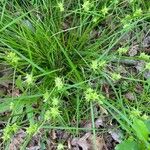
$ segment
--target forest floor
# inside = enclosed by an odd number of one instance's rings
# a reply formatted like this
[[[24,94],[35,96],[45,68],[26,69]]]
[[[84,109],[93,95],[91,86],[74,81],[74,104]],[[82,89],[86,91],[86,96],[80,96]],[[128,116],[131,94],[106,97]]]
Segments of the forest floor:
[[[2,0],[0,3],[0,149],[9,150],[113,150],[150,150],[150,1],[146,0],[100,0],[86,1],[78,0],[53,1],[47,0]]]

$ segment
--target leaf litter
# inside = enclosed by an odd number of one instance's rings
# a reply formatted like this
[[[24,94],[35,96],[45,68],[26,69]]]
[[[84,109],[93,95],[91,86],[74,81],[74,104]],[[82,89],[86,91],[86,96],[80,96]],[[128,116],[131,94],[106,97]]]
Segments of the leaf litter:
[[[80,137],[76,138],[67,138],[71,136],[70,135],[66,135],[66,131],[53,130],[51,134],[50,135],[50,139],[51,137],[53,141],[52,142],[49,138],[49,145],[53,144],[54,146],[58,141],[63,139],[63,140],[67,141],[69,149],[80,150],[80,149],[85,150],[92,150],[95,148],[98,150],[103,150],[114,149],[115,144],[121,142],[121,138],[122,134],[121,131],[117,130],[110,130],[106,133],[101,135],[96,135],[94,138],[94,136],[91,132],[83,133],[85,134]],[[26,135],[24,130],[20,130],[13,138],[10,145],[10,150],[14,150],[19,149],[19,148],[23,141]],[[37,134],[36,137],[31,138],[31,141],[26,149],[29,150],[36,150],[40,149],[40,144],[39,142],[42,137],[40,136],[42,135]],[[140,61],[135,65],[136,61],[131,59],[132,60],[119,60],[124,64],[133,64],[138,72],[142,72],[145,65],[145,61]],[[139,51],[139,44],[131,46],[131,47],[128,52],[128,56],[132,57],[137,55]],[[95,127],[98,128],[104,128],[105,126],[107,131],[109,127],[107,126],[103,118],[99,117],[95,122]],[[143,47],[147,50],[149,49],[150,45],[150,36],[147,36],[143,41]],[[130,100],[134,100],[135,98],[133,93],[129,91],[125,95],[126,98]],[[19,96],[19,92],[16,88],[16,90],[8,92],[9,93],[10,93],[14,96]],[[150,78],[150,71],[144,73],[144,77],[147,78],[145,79]],[[111,97],[110,96],[109,92],[110,88],[105,86],[107,97]],[[120,72],[122,73],[126,73],[128,71],[121,66]],[[92,128],[92,123],[88,123],[83,127]],[[91,32],[91,36],[95,38],[96,34],[97,36],[97,31],[92,33]],[[64,28],[68,28],[66,24],[65,23]],[[49,146],[50,150],[53,146]],[[29,24],[30,23],[26,24],[30,26]],[[5,85],[5,86],[9,87],[6,85]]]
[[[80,138],[74,138],[71,143],[73,147],[74,146],[75,146],[77,150],[80,148],[83,150],[93,150],[94,148],[98,150],[103,150],[103,148],[106,148],[105,142],[103,138],[101,137],[97,137],[99,136],[94,137],[94,135],[89,132],[87,133],[83,136]],[[96,141],[93,140],[95,139]]]

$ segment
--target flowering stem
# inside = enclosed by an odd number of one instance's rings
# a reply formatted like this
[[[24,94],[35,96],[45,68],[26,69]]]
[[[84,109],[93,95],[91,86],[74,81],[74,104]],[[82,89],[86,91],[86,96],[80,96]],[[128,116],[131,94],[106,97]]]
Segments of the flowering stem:
[[[96,137],[95,124],[94,117],[93,106],[92,102],[90,102],[91,116],[92,122],[92,126],[93,136],[93,140],[94,150],[96,150],[96,145],[95,147],[96,143],[95,145],[96,141]]]

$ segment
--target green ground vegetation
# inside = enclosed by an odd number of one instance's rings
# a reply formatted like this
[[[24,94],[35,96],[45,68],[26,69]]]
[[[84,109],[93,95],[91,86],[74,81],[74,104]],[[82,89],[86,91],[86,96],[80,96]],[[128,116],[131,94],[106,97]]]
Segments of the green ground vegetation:
[[[45,137],[42,138],[46,140],[46,132],[52,129],[58,129],[63,130],[77,136],[86,129],[80,126],[83,120],[91,120],[92,126],[91,130],[93,135],[100,134],[108,131],[104,129],[95,129],[94,119],[102,115],[106,111],[111,117],[110,121],[115,120],[118,126],[123,132],[123,142],[116,147],[117,150],[123,150],[123,147],[129,147],[128,149],[142,150],[150,149],[149,139],[150,131],[150,122],[149,118],[150,110],[150,80],[144,76],[145,71],[150,71],[150,57],[142,48],[143,37],[149,32],[150,26],[150,4],[149,0],[90,0],[85,1],[79,0],[66,0],[62,1],[54,0],[1,0],[0,5],[0,76],[0,84],[9,83],[10,90],[13,94],[0,93],[0,119],[4,124],[1,130],[2,136],[2,140],[1,145],[4,149],[8,149],[11,139],[20,128],[26,132],[26,136],[20,149],[25,149],[32,136],[43,129],[45,133]],[[137,72],[134,67],[121,63],[128,61],[129,63],[133,61],[137,62],[141,60],[145,62],[145,66],[141,72]],[[134,42],[138,43],[141,48],[136,56],[129,56],[128,52],[131,46]],[[126,92],[131,92],[134,96],[134,100],[128,100],[125,96]],[[127,72],[123,73],[121,67],[125,68]],[[96,115],[95,108],[100,108]],[[109,88],[106,93],[105,86]],[[140,91],[136,89],[141,86]]]

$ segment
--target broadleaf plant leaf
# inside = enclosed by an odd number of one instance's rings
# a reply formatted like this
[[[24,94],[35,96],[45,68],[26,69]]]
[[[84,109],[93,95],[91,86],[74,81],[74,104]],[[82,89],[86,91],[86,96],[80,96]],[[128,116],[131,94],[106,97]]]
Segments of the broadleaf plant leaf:
[[[142,141],[148,141],[149,133],[149,131],[146,125],[142,120],[138,119],[135,118],[133,121],[133,128],[135,131],[138,138]]]
[[[137,142],[136,142],[131,139],[128,139],[124,141],[119,144],[115,147],[115,150],[140,150]]]

